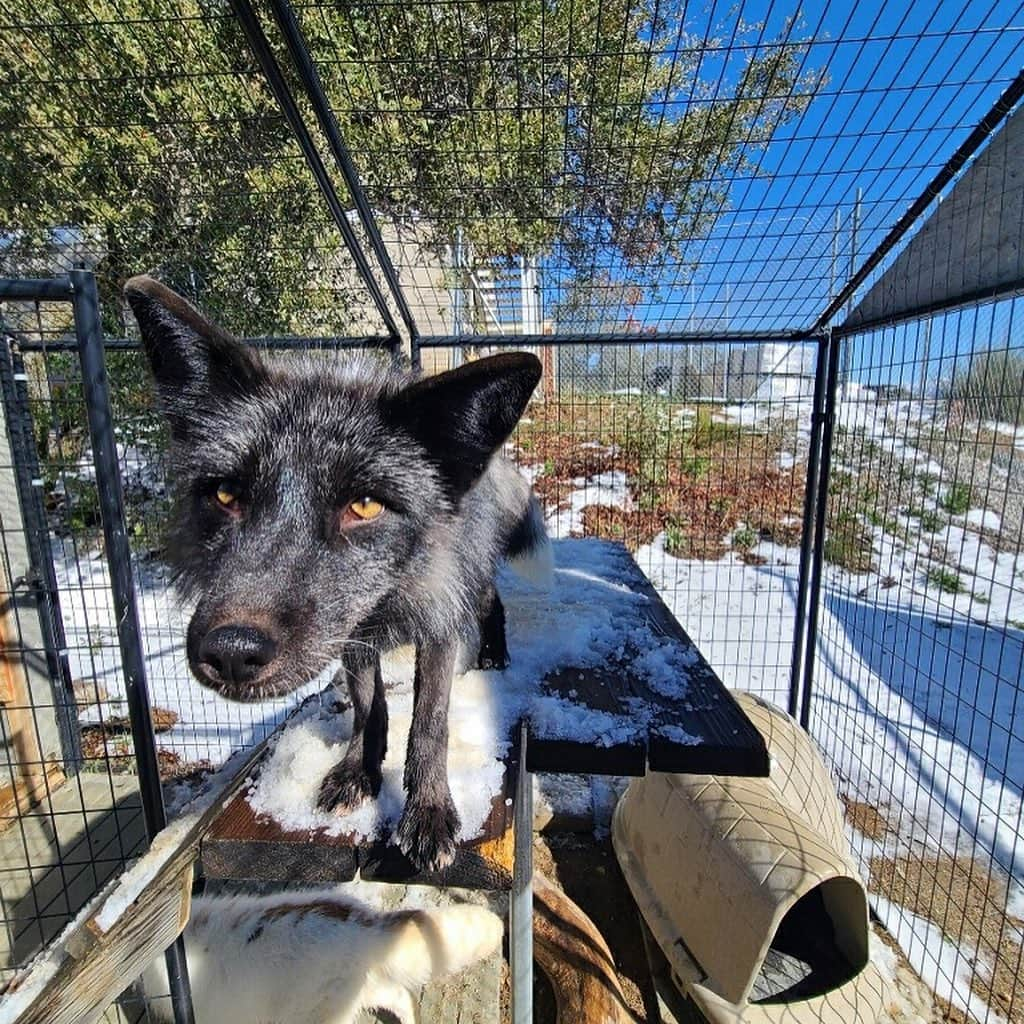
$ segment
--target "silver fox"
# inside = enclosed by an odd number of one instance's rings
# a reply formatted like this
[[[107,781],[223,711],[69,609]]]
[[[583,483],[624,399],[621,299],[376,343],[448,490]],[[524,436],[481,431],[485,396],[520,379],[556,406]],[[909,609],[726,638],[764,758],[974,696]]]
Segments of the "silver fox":
[[[171,465],[176,501],[169,532],[168,559],[183,597],[196,603],[185,643],[191,671],[201,683],[234,700],[253,701],[285,694],[340,659],[336,685],[347,684],[354,715],[352,739],[343,758],[323,780],[318,799],[322,809],[349,809],[379,792],[387,737],[387,716],[379,653],[409,642],[416,646],[415,704],[403,775],[408,799],[396,832],[399,847],[422,871],[440,871],[453,861],[459,821],[447,780],[448,704],[459,641],[479,635],[479,667],[507,665],[503,607],[495,587],[496,566],[505,557],[544,573],[552,556],[540,508],[526,480],[496,452],[514,429],[541,375],[540,362],[528,353],[508,353],[468,363],[434,377],[414,379],[365,358],[346,361],[308,358],[297,366],[265,361],[208,321],[179,295],[149,277],[128,280],[124,293],[136,317],[171,434]]]

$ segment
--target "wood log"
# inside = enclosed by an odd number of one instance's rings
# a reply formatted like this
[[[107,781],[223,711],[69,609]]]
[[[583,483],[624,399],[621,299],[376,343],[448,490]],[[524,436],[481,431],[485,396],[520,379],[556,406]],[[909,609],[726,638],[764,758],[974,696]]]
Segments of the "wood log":
[[[549,980],[555,995],[558,1024],[633,1024],[639,1019],[629,1007],[623,994],[612,955],[605,941],[590,918],[565,893],[536,871],[533,877],[534,905],[534,959]]]

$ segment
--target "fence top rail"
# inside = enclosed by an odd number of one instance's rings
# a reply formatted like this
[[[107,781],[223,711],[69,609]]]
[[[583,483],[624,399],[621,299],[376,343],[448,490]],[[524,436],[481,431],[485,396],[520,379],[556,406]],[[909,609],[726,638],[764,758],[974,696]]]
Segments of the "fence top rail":
[[[50,278],[35,279],[31,278],[0,278],[0,301],[39,301],[61,299],[69,300],[73,293],[73,286],[69,277],[64,274]]]
[[[337,337],[268,336],[239,339],[245,344],[265,350],[297,350],[312,349],[335,350],[358,349],[380,349],[391,350],[394,346],[393,339],[385,336]],[[77,351],[77,342],[71,338],[62,337],[51,340],[22,337],[9,327],[3,333],[17,340],[18,349],[23,352],[52,352]],[[141,340],[119,337],[106,337],[104,341],[104,348],[109,351],[141,351]]]
[[[435,335],[422,336],[417,340],[420,348],[508,346],[549,346],[554,347],[580,345],[628,345],[637,347],[673,345],[693,345],[735,343],[767,343],[774,342],[807,343],[821,341],[820,336],[803,331],[750,332],[674,332],[670,334],[640,334],[633,332],[567,332],[552,334],[507,334]]]
[[[552,347],[629,345],[637,347],[652,346],[696,346],[713,344],[804,343],[819,343],[820,337],[801,333],[779,332],[746,334],[728,333],[712,333],[685,335],[587,334],[543,335],[496,335],[428,336],[421,339],[421,346],[426,348],[509,347],[548,346]],[[390,350],[394,347],[393,338],[372,335],[347,337],[263,336],[239,339],[245,344],[268,351],[377,349]],[[53,353],[78,350],[75,339],[63,337],[50,340],[25,337],[8,325],[3,334],[16,339],[19,351]],[[103,348],[110,351],[141,351],[141,340],[122,337],[106,337]]]

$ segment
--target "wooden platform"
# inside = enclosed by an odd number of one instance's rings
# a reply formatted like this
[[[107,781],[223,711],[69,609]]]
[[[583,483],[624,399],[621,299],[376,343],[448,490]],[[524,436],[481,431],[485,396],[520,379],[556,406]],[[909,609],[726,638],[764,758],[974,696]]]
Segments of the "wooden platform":
[[[543,689],[578,705],[619,716],[649,719],[649,725],[627,741],[606,746],[601,735],[580,733],[571,740],[544,738],[528,719],[527,770],[557,773],[641,775],[651,771],[721,775],[768,776],[769,764],[765,742],[623,546],[601,541],[563,541],[558,545],[567,551],[580,544],[599,545],[608,568],[607,583],[625,587],[642,598],[642,613],[653,633],[695,656],[687,671],[687,693],[682,703],[656,692],[636,670],[633,659],[644,652],[628,652],[621,660],[596,669],[567,666],[545,677]],[[678,729],[693,739],[691,743],[678,740]]]
[[[320,831],[286,831],[271,819],[257,817],[243,793],[237,795],[213,825],[201,845],[202,869],[207,878],[270,881],[317,885],[349,881],[358,873],[366,880],[502,891],[511,887],[513,859],[513,801],[519,765],[512,761],[506,768],[501,796],[496,797],[482,835],[461,845],[451,866],[441,873],[418,872],[399,849],[379,839],[371,841],[343,835],[336,836]]]
[[[590,593],[607,594],[616,614],[623,608],[623,644],[611,644],[618,654],[597,668],[563,664],[543,676],[539,698],[558,696],[560,709],[576,710],[584,727],[573,727],[571,739],[551,736],[550,721],[539,727],[527,713],[527,770],[563,774],[644,775],[648,770],[723,775],[768,775],[769,765],[765,743],[624,548],[606,541],[558,541],[555,566],[571,577],[577,563],[585,568]],[[482,835],[462,845],[452,866],[436,876],[417,873],[401,852],[383,840],[372,841],[314,830],[288,831],[270,818],[257,816],[242,793],[224,810],[201,845],[202,870],[209,878],[322,884],[351,880],[358,872],[366,879],[500,890],[511,887],[513,854],[513,803],[519,767],[517,751],[507,761],[502,789],[494,801]],[[646,652],[629,648],[638,637],[656,637],[660,652],[678,652],[686,673],[684,699],[674,699],[654,690],[636,663]],[[523,607],[532,598],[519,595],[505,604],[511,622],[517,614],[530,615],[529,622],[544,621],[537,607]],[[596,731],[604,722],[629,735],[614,742]],[[559,595],[545,597],[548,612]]]

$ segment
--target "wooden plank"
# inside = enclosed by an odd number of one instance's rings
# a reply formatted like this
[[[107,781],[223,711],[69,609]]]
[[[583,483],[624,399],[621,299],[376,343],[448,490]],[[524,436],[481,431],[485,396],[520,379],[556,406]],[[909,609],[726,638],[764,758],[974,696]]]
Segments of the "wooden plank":
[[[507,766],[501,792],[495,799],[481,835],[460,845],[454,863],[440,873],[420,872],[389,840],[366,840],[344,835],[330,835],[321,830],[287,831],[270,818],[255,815],[243,794],[238,794],[214,823],[200,845],[203,873],[210,878],[267,882],[290,881],[319,884],[352,880],[358,870],[363,878],[383,882],[424,884],[501,891],[511,887],[513,837],[511,800],[515,787],[516,766]]]
[[[648,611],[653,629],[697,653],[699,659],[688,672],[688,694],[682,704],[655,693],[634,676],[631,680],[632,688],[658,710],[648,736],[648,765],[651,770],[667,772],[766,777],[769,773],[769,756],[764,738],[754,726],[646,577],[630,558],[636,575],[630,581],[631,588],[649,597]],[[679,728],[700,741],[695,744],[682,743],[661,731],[666,728]]]
[[[677,644],[693,663],[687,670],[687,695],[680,701],[654,691],[630,665],[643,651],[626,651],[618,663],[587,669],[567,667],[545,678],[543,690],[578,705],[582,711],[604,711],[624,719],[649,719],[650,725],[628,741],[608,745],[604,736],[579,734],[572,739],[555,739],[530,731],[527,761],[529,770],[564,773],[642,775],[648,770],[710,774],[767,776],[769,767],[766,743],[622,545],[607,543],[607,561],[614,567],[608,582],[625,586],[644,598],[643,613],[651,630],[667,642]]]
[[[369,880],[496,891],[506,891],[511,888],[514,853],[513,809],[518,765],[510,762],[506,767],[501,792],[495,797],[481,836],[459,844],[453,864],[441,872],[419,872],[396,847],[385,841],[364,844],[359,850],[360,875]]]
[[[583,741],[557,739],[530,734],[527,755],[527,765],[530,772],[552,772],[562,774],[595,774],[643,776],[646,765],[646,737],[638,732],[636,737],[626,742],[605,745],[595,736]],[[629,692],[622,689],[622,673],[611,667],[589,669],[566,668],[547,676],[544,681],[544,689],[580,706],[626,717],[630,712],[624,701]]]
[[[243,793],[239,793],[214,823],[201,844],[201,860],[204,873],[208,878],[269,881],[292,881],[310,884],[319,884],[348,881],[354,878],[358,865],[358,847],[350,837],[328,835],[320,831],[286,831],[272,820],[255,814]]]
[[[187,923],[191,896],[192,862],[177,859],[148,887],[144,899],[108,933],[95,928],[95,918],[91,917],[64,942],[64,966],[45,986],[39,999],[25,1012],[13,1018],[18,1024],[90,1024],[98,1019],[116,996],[175,940]]]
[[[16,766],[17,770],[25,769],[20,774],[15,775],[11,784],[0,787],[0,832],[17,822],[22,814],[55,792],[66,780],[62,765],[48,762],[41,770],[38,765],[29,769],[22,765]]]

